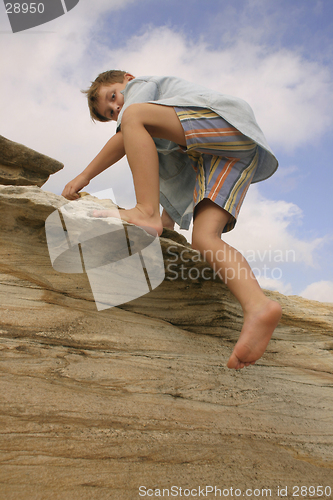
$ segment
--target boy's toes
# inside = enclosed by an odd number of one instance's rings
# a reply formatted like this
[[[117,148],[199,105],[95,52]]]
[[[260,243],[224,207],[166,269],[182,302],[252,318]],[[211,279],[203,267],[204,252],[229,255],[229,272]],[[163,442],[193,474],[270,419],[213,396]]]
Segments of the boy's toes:
[[[253,365],[255,365],[256,361],[254,361],[252,362],[246,363],[245,366],[247,367]]]
[[[108,215],[105,215],[106,211],[102,210],[93,210],[92,215],[94,217],[105,217]]]
[[[232,353],[228,361],[227,366],[230,369],[240,369],[244,367],[245,366],[244,363],[241,362],[234,353]]]
[[[228,361],[227,366],[229,369],[233,369],[238,370],[251,365],[255,364],[256,361],[246,362],[241,361],[233,352],[230,357]]]
[[[111,217],[115,217],[119,218],[118,212],[115,209],[114,211],[110,210],[94,210],[92,211],[92,215],[93,217],[102,218]]]

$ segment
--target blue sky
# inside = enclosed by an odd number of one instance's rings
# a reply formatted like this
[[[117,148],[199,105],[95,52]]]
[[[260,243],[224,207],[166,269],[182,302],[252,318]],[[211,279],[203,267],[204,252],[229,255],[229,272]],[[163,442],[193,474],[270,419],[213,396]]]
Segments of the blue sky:
[[[38,28],[15,34],[11,33],[3,4],[0,5],[0,45],[3,76],[1,82],[0,105],[2,120],[2,135],[36,149],[65,163],[65,169],[51,178],[43,189],[60,194],[64,185],[84,168],[114,132],[114,124],[91,124],[84,96],[80,92],[102,71],[113,68],[124,69],[138,76],[144,74],[172,74],[204,85],[217,91],[242,97],[250,103],[263,130],[280,163],[279,171],[268,180],[252,186],[246,199],[236,229],[225,238],[252,260],[262,286],[288,294],[295,294],[318,300],[333,301],[333,199],[331,193],[333,182],[332,154],[333,104],[332,72],[333,50],[333,2],[329,0],[195,0],[100,0],[92,4],[90,0],[80,0],[79,4],[67,14]],[[92,181],[87,190],[93,193],[112,186],[120,205],[130,207],[135,201],[129,169],[125,159]]]

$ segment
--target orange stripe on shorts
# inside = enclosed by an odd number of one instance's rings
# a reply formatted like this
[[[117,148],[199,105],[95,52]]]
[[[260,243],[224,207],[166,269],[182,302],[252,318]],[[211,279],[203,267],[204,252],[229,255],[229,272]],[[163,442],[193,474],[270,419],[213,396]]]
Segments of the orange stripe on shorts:
[[[234,164],[238,162],[240,160],[237,158],[233,158],[227,163],[225,165],[223,169],[220,173],[211,189],[211,190],[208,196],[212,201],[215,201],[221,187],[227,178]]]

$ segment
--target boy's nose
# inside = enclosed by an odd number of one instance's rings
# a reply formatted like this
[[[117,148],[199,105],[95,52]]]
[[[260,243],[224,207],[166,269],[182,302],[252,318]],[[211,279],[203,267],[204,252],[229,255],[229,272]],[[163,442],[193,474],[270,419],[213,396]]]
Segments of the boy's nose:
[[[116,105],[118,106],[115,106],[115,110],[114,112],[117,118],[118,118],[118,116],[120,112],[122,107],[120,105]]]
[[[112,112],[114,117],[117,118],[120,111],[120,109],[118,105],[112,105],[111,108]]]

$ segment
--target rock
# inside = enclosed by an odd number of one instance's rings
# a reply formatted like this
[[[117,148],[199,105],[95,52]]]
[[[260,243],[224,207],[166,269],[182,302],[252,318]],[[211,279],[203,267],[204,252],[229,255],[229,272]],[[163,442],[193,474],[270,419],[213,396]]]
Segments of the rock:
[[[66,202],[63,198],[35,187],[1,186],[0,191],[2,230],[0,235],[1,401],[1,448],[0,497],[8,500],[59,499],[70,500],[101,499],[130,500],[145,497],[167,497],[167,489],[185,497],[203,492],[206,498],[242,496],[250,489],[257,498],[282,498],[286,487],[289,498],[301,493],[300,486],[308,487],[306,498],[314,497],[309,487],[323,486],[326,496],[315,493],[322,498],[332,498],[333,449],[332,445],[333,405],[331,394],[333,383],[333,309],[331,305],[269,292],[283,307],[283,317],[264,356],[253,366],[238,372],[226,369],[226,363],[241,328],[242,318],[240,307],[228,290],[207,268],[181,236],[166,230],[160,239],[165,260],[166,276],[162,284],[150,293],[123,305],[98,312],[86,273],[59,273],[52,268],[46,242],[44,224],[45,219]],[[184,264],[183,277],[179,271],[179,263]],[[222,490],[215,497],[214,486]],[[112,206],[106,199],[103,206]]]
[[[50,175],[55,173],[63,168],[63,164],[49,157],[35,151],[25,146],[9,140],[0,135],[0,184],[9,185],[36,185],[40,187],[47,181]]]

